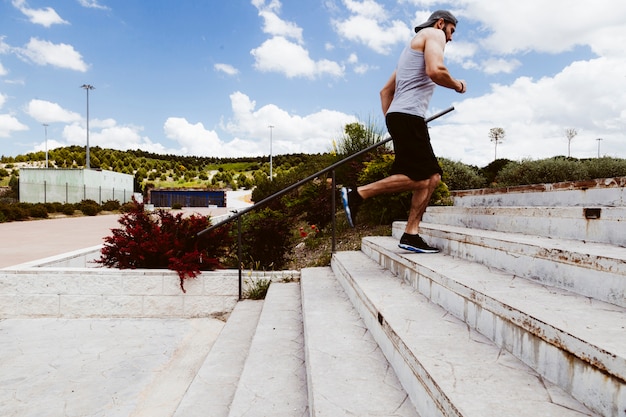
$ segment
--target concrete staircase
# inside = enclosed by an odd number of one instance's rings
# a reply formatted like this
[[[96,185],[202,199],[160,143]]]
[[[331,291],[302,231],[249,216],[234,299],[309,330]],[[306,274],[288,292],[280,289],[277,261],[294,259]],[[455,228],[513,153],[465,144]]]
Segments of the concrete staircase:
[[[582,184],[562,184],[456,193],[454,207],[429,207],[420,231],[428,242],[443,249],[441,254],[412,254],[396,247],[405,224],[394,223],[392,237],[370,237],[363,239],[361,251],[334,253],[330,267],[302,269],[300,282],[273,283],[264,302],[240,301],[180,404],[176,416],[462,416],[466,417],[517,416],[626,416],[626,241],[624,180],[614,179]]]

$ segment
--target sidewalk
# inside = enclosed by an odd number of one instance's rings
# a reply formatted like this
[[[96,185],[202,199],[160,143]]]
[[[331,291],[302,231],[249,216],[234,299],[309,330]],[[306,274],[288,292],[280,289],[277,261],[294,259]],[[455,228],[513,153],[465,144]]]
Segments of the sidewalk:
[[[129,318],[35,318],[22,318],[0,319],[0,417],[70,416],[81,417],[171,417],[224,326],[224,322],[217,318]],[[114,228],[119,227],[119,214],[0,223],[0,269],[7,267],[101,244]],[[239,193],[229,199],[229,208],[184,208],[183,213],[217,216],[228,214],[232,210],[250,205]],[[9,292],[4,297],[20,296]]]

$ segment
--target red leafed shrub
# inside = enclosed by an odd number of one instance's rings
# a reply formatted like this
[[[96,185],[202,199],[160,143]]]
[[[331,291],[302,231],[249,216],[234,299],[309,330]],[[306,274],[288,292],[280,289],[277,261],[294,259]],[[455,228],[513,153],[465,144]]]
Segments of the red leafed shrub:
[[[197,233],[210,226],[210,217],[193,214],[184,218],[182,212],[174,215],[164,210],[158,210],[152,213],[146,212],[143,204],[134,202],[119,220],[122,227],[112,230],[112,236],[105,237],[105,244],[101,251],[101,258],[95,262],[111,268],[130,269],[140,268],[153,269],[168,269],[176,271],[179,275],[181,291],[185,292],[183,279],[196,277],[202,270],[213,270],[221,267],[220,259],[226,255],[231,242],[228,227],[222,227],[198,236]]]

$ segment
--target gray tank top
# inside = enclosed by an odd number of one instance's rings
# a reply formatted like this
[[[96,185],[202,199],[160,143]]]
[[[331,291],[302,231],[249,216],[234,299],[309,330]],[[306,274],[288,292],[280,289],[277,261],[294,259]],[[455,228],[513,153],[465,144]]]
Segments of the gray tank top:
[[[413,50],[409,45],[401,53],[396,70],[396,86],[394,96],[388,112],[396,112],[409,114],[424,117],[436,85],[426,73],[424,56],[423,52]]]

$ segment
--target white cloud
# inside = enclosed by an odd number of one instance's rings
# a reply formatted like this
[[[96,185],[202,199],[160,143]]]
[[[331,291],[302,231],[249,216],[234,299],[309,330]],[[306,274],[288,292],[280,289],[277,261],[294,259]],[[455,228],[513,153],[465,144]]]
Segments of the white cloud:
[[[78,0],[82,7],[91,8],[103,10],[110,10],[109,7],[99,4],[98,0]]]
[[[484,73],[488,74],[507,73],[511,73],[519,67],[521,66],[521,62],[516,59],[511,59],[511,60],[491,58],[481,62],[480,66]]]
[[[346,19],[342,20],[336,19],[332,22],[337,33],[342,37],[351,41],[363,44],[378,53],[387,54],[391,51],[391,47],[399,42],[406,41],[409,39],[411,33],[406,24],[398,20],[394,20],[388,23],[387,13],[382,6],[371,0],[366,0],[362,2],[350,0],[344,0],[344,3],[352,15]]]
[[[218,63],[214,65],[214,69],[219,72],[222,72],[230,76],[234,76],[238,74],[239,74],[239,70],[232,66],[228,64],[220,63]]]
[[[14,132],[23,131],[29,130],[28,126],[21,123],[18,119],[13,116],[9,114],[0,114],[0,138],[9,138]]]
[[[140,149],[150,152],[159,153],[179,153],[166,148],[162,145],[151,141],[148,137],[142,136],[141,132],[143,128],[131,125],[118,125],[116,121],[112,119],[95,119],[90,121],[90,127],[89,138],[90,146],[123,150]],[[64,127],[62,135],[66,143],[59,146],[76,145],[86,145],[86,127],[81,123],[73,123]]]
[[[302,33],[302,29],[292,22],[288,22],[283,20],[273,12],[262,10],[258,14],[264,19],[264,26],[263,30],[264,32],[273,36],[279,36],[296,40],[299,44],[303,42]]]
[[[259,10],[259,14],[264,20],[263,32],[273,36],[249,53],[255,57],[255,68],[263,72],[274,72],[283,74],[289,78],[301,77],[313,79],[325,74],[337,77],[344,75],[344,67],[333,61],[322,59],[317,61],[311,58],[308,50],[303,46],[304,42],[302,29],[292,22],[285,21],[278,16],[282,4],[277,0],[272,0],[267,4],[262,0],[253,0],[252,4]]]
[[[624,33],[624,21],[626,21],[626,3],[609,0],[597,0],[591,3],[585,0],[556,0],[545,2],[540,0],[520,1],[465,1],[466,7],[462,14],[473,20],[480,21],[489,34],[482,43],[487,50],[503,54],[531,51],[555,53],[571,50],[575,45],[588,45],[598,54],[611,50],[616,50],[618,45],[622,45],[626,37]]]
[[[265,41],[257,48],[252,50],[251,53],[255,59],[255,68],[264,72],[276,72],[281,73],[289,78],[300,77],[313,79],[319,76],[327,74],[336,77],[343,76],[344,70],[340,65],[333,61],[325,60],[314,61],[309,55],[309,52],[301,46],[289,41],[282,37],[275,37]]]
[[[48,41],[31,38],[25,48],[16,48],[16,52],[23,57],[38,65],[44,66],[47,65],[74,70],[81,72],[86,72],[89,66],[84,62],[80,53],[74,50],[73,46],[64,43],[56,44]]]
[[[224,145],[215,131],[207,130],[202,123],[191,124],[185,118],[175,117],[169,117],[164,124],[164,132],[167,137],[175,141],[180,145],[182,154],[189,155],[214,156],[222,155],[220,152],[224,150]]]
[[[58,122],[71,123],[82,120],[80,114],[62,108],[59,104],[39,99],[33,99],[28,104],[25,112],[40,123],[53,123]]]
[[[13,6],[15,7],[28,17],[31,23],[38,24],[48,28],[54,24],[68,24],[68,22],[62,19],[53,8],[47,7],[44,9],[33,9],[29,8],[25,0],[13,0]]]
[[[486,135],[491,127],[503,127],[507,134],[503,144],[498,146],[498,157],[519,160],[523,158],[537,159],[559,155],[567,155],[567,143],[564,132],[565,128],[576,128],[580,133],[572,142],[572,156],[580,158],[597,156],[597,138],[603,138],[602,145],[608,155],[626,155],[626,146],[623,142],[623,133],[626,128],[626,96],[614,92],[626,90],[626,77],[622,74],[626,64],[626,59],[599,58],[594,60],[574,62],[554,77],[544,77],[537,80],[527,77],[520,77],[512,85],[493,85],[489,94],[455,103],[456,111],[443,119],[444,125],[437,124],[431,130],[435,150],[439,155],[481,166],[487,165],[493,158],[493,146]],[[593,86],[593,88],[580,88],[583,86]]]
[[[4,76],[8,74],[8,72],[4,67],[1,62],[0,64],[0,76]]]
[[[324,109],[305,116],[293,115],[282,109],[272,104],[265,105],[257,110],[255,102],[246,95],[240,92],[236,92],[230,95],[232,104],[233,118],[223,127],[230,133],[238,137],[249,138],[258,144],[252,149],[258,149],[259,154],[269,154],[269,125],[275,126],[272,130],[273,150],[274,154],[301,153],[314,153],[331,151],[332,140],[337,138],[342,134],[345,124],[356,121],[355,117],[341,112]]]

